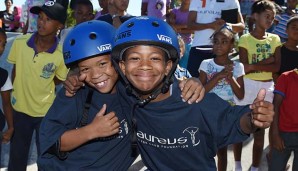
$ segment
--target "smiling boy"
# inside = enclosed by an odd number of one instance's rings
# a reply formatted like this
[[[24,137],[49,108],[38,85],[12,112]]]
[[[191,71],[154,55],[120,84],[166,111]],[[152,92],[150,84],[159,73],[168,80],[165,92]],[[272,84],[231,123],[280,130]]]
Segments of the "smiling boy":
[[[172,28],[165,22],[159,19],[141,16],[131,19],[121,25],[117,31],[115,45],[112,51],[112,57],[119,65],[121,78],[127,83],[126,86],[138,101],[133,114],[134,143],[137,143],[145,165],[151,170],[216,170],[214,158],[218,149],[229,144],[242,141],[248,138],[250,133],[254,132],[259,128],[268,128],[273,119],[273,104],[264,101],[265,93],[262,89],[253,104],[249,106],[232,106],[214,94],[206,94],[204,98],[201,102],[189,105],[181,101],[181,91],[177,90],[178,85],[176,80],[172,81],[173,73],[177,64],[179,56],[179,47],[176,34]],[[141,30],[144,28],[149,28],[145,35]],[[127,32],[131,33],[124,37],[120,35]],[[161,37],[167,37],[167,39],[161,39]]]

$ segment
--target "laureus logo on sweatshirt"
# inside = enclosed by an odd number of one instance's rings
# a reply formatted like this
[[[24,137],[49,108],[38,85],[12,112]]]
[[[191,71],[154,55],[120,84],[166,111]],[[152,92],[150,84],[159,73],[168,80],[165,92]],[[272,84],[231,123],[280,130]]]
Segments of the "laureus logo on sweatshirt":
[[[199,128],[197,127],[188,127],[184,129],[180,135],[177,134],[177,137],[163,137],[150,134],[142,131],[138,131],[137,133],[138,141],[141,143],[153,146],[159,148],[185,148],[194,147],[200,144],[200,140],[198,136]]]

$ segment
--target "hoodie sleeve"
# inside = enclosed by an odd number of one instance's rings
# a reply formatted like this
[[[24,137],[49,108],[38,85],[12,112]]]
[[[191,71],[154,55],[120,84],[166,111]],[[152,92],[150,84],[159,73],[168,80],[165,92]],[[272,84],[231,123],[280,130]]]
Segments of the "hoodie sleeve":
[[[65,90],[63,87],[59,92],[53,104],[50,108],[42,122],[40,128],[40,144],[41,156],[48,158],[53,157],[54,154],[49,151],[56,143],[60,141],[60,137],[68,130],[76,129],[79,125],[82,116],[83,110],[84,97],[84,93],[79,91],[74,97],[70,98],[65,96]]]

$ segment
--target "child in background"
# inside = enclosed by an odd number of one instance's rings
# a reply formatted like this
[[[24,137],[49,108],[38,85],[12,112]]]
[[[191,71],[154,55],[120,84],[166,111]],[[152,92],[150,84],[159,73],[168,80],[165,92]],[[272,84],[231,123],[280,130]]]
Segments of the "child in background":
[[[37,25],[38,31],[33,34],[27,34],[16,38],[13,43],[7,59],[8,62],[13,64],[12,77],[13,85],[14,89],[13,89],[11,102],[14,110],[14,134],[11,140],[10,147],[10,155],[9,159],[8,170],[21,171],[26,170],[29,152],[32,137],[34,130],[36,133],[36,137],[35,141],[37,148],[37,155],[40,155],[39,140],[39,131],[40,123],[55,99],[55,86],[61,83],[66,77],[68,71],[64,63],[62,52],[61,48],[58,43],[57,32],[63,28],[67,17],[66,10],[62,5],[53,1],[49,1],[42,6],[31,7],[30,12],[38,15]]]
[[[241,100],[244,96],[244,82],[243,84],[244,67],[242,63],[230,60],[229,54],[234,46],[234,35],[228,28],[224,27],[213,34],[213,53],[215,54],[215,58],[203,60],[200,66],[199,71],[200,72],[199,77],[201,81],[205,88],[206,92],[214,93],[232,105],[235,105],[234,96]],[[217,151],[218,162],[217,166],[219,171],[226,171],[227,167],[227,145]]]
[[[2,26],[0,26],[1,27],[6,31],[9,31],[9,25],[12,20],[13,22],[14,17],[13,16],[13,8],[12,10],[13,4],[13,0],[4,0],[5,5],[6,9],[4,11],[0,11],[0,20],[2,20]]]
[[[289,36],[286,42],[282,45],[281,50],[281,61],[280,70],[276,73],[274,75],[274,79],[277,80],[278,76],[284,72],[289,71],[295,69],[298,65],[298,57],[297,59],[298,53],[298,28],[298,16],[294,16],[288,20],[286,28],[286,32]]]
[[[22,27],[20,22],[21,14],[21,8],[16,6],[15,5],[13,10],[14,20],[10,23],[9,27],[11,32],[15,32],[18,31],[19,28]]]
[[[185,79],[190,78],[192,77],[186,68],[182,67],[178,64],[177,63],[177,67],[174,74],[175,74],[175,77],[180,80],[181,80]],[[185,44],[183,38],[179,35],[178,34],[178,38],[180,50],[180,60],[185,56],[182,54],[185,54]]]
[[[0,109],[0,129],[1,133],[0,138],[0,142],[4,143],[8,143],[10,140],[13,134],[14,129],[13,126],[13,110],[10,101],[11,92],[13,87],[7,71],[4,69],[0,67],[0,80],[1,96],[3,112]],[[5,48],[7,36],[4,30],[0,28],[0,57],[3,53]],[[2,132],[5,126],[5,122],[6,120],[8,129],[4,132]],[[0,143],[0,165],[1,163],[1,149],[2,145]]]
[[[273,117],[273,105],[264,101],[265,93],[264,89],[261,90],[250,110],[248,106],[232,106],[228,103],[212,93],[208,93],[201,102],[189,105],[181,101],[181,91],[177,90],[177,80],[172,78],[179,59],[179,46],[176,34],[172,27],[162,20],[155,18],[141,16],[129,20],[122,24],[116,32],[115,40],[115,45],[112,50],[112,58],[118,63],[120,68],[119,72],[128,89],[136,97],[135,108],[133,112],[133,128],[136,132],[133,135],[133,144],[137,143],[145,165],[151,170],[217,170],[214,159],[217,149],[232,143],[243,141],[249,137],[249,133],[255,132],[256,127],[265,128],[269,127]],[[145,28],[149,29],[145,34],[139,34]],[[122,36],[129,31],[129,36]]]
[[[279,15],[276,16],[274,21],[275,27],[272,33],[276,34],[280,37],[281,41],[282,42],[286,42],[286,41],[288,38],[288,36],[286,32],[286,26],[289,19],[295,15],[298,14],[296,7],[298,3],[298,1],[296,0],[287,0],[287,8],[284,12]]]
[[[101,10],[96,13],[94,19],[96,19],[103,15],[108,14],[109,12],[109,8],[108,10],[109,4],[109,0],[98,0],[99,5],[101,8]]]
[[[116,170],[122,171],[127,170],[136,158],[131,156],[130,138],[131,134],[130,125],[131,120],[130,115],[131,108],[123,105],[119,102],[118,89],[118,76],[112,64],[110,56],[112,44],[114,40],[115,28],[111,25],[102,21],[89,21],[76,26],[70,31],[65,40],[63,47],[64,57],[66,65],[72,68],[78,68],[81,77],[85,77],[86,86],[77,91],[75,96],[70,98],[65,95],[65,89],[61,89],[53,104],[42,122],[40,132],[41,156],[38,161],[39,167],[43,170]],[[99,52],[98,47],[104,48]],[[91,105],[87,110],[86,105]]]
[[[204,60],[200,66],[199,70],[200,74],[200,80],[204,86],[207,92],[212,92],[216,94],[223,99],[228,102],[232,105],[235,105],[234,95],[239,99],[243,99],[244,95],[244,84],[243,82],[244,68],[243,64],[239,62],[233,61],[229,58],[229,54],[233,48],[235,39],[233,34],[228,27],[223,27],[213,35],[213,53],[215,54],[215,58]]]
[[[166,20],[166,15],[169,14],[171,8],[170,7],[171,1],[173,0],[142,0],[141,9],[141,15],[143,16],[147,16],[156,17],[161,19]]]
[[[188,59],[192,41],[192,36],[193,30],[189,29],[187,26],[189,12],[190,0],[182,0],[179,8],[172,9],[169,14],[168,21],[168,22],[183,39],[184,40],[185,48],[183,55],[180,60],[178,64],[184,68],[187,68]]]
[[[281,64],[279,72],[275,73],[274,74],[274,82],[276,83],[278,78],[282,73],[293,70],[298,66],[298,57],[297,59],[298,53],[298,16],[295,16],[288,20],[287,25],[286,32],[289,36],[286,42],[282,45],[281,50]],[[270,149],[266,156],[268,161],[269,162],[270,162],[271,156],[271,150]],[[269,135],[269,142],[271,142],[271,138]],[[287,168],[290,166],[288,163]]]
[[[73,16],[75,20],[76,24],[77,25],[83,22],[92,20],[94,18],[93,9],[93,4],[89,1],[91,0],[76,0],[74,6]],[[66,28],[62,30],[61,31],[60,38],[60,42],[58,42],[62,45],[66,36],[67,36],[68,32],[74,28],[72,27],[68,28]]]
[[[293,151],[294,157],[292,171],[298,171],[298,112],[297,99],[298,93],[297,89],[298,85],[298,70],[296,69],[291,71],[285,72],[278,78],[277,83],[275,87],[274,94],[274,98],[273,102],[274,106],[275,114],[273,122],[271,125],[269,133],[269,137],[271,148],[271,157],[269,161],[269,171],[284,171],[287,166],[287,163]]]
[[[274,4],[267,0],[257,0],[252,7],[252,16],[255,22],[255,28],[249,33],[241,36],[239,40],[239,60],[243,63],[246,75],[244,77],[244,86],[245,94],[243,99],[239,100],[235,99],[237,105],[245,105],[253,103],[254,98],[258,92],[258,89],[262,88],[266,88],[266,101],[272,102],[273,98],[274,83],[273,80],[272,73],[278,71],[280,66],[280,45],[281,47],[280,39],[277,35],[265,32],[271,26],[274,19],[276,13]],[[254,133],[253,157],[251,171],[257,171],[259,167],[261,160],[263,150],[264,142],[264,129]],[[242,170],[241,163],[241,159],[242,143],[234,145],[234,155],[235,159],[236,171]]]

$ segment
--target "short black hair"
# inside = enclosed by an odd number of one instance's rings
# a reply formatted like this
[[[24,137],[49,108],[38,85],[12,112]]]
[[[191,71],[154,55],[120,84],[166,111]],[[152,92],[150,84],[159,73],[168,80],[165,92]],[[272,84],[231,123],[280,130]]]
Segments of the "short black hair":
[[[7,1],[10,1],[8,0],[4,0],[5,4]],[[12,5],[13,4],[13,0],[9,0],[11,1]]]
[[[254,2],[251,8],[251,14],[257,13],[259,14],[267,10],[271,10],[275,12],[276,14],[276,9],[274,3],[268,0],[258,0]]]
[[[91,1],[89,0],[76,0],[74,4],[73,3],[73,8],[71,9],[75,10],[76,6],[79,5],[83,5],[91,7],[91,8],[93,12],[93,5]]]
[[[288,20],[286,28],[287,27],[288,28],[290,24],[296,21],[298,21],[298,16],[294,16],[292,17]]]
[[[235,41],[235,35],[232,31],[227,28],[221,28],[221,29],[215,32],[212,38],[213,40],[218,34],[222,34],[226,36],[231,39],[231,42],[234,43]]]

